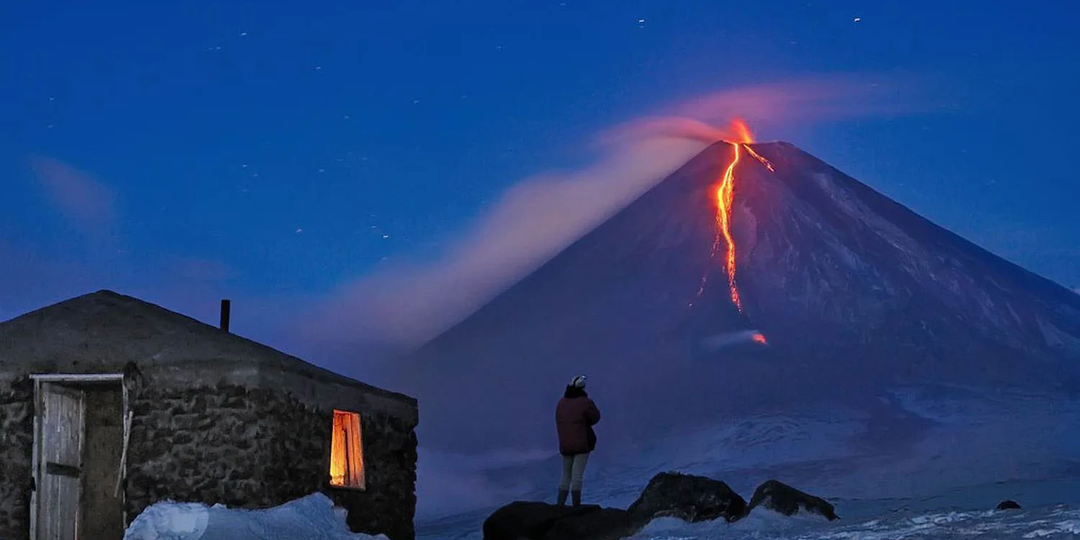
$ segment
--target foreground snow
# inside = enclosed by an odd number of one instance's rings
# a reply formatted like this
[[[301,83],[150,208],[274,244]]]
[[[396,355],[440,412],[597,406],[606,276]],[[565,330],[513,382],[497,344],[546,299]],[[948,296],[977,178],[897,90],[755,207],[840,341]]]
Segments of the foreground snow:
[[[159,502],[145,509],[130,525],[123,540],[367,540],[376,538],[385,540],[385,535],[376,537],[349,532],[344,511],[334,507],[332,501],[320,492],[272,508],[259,510],[232,509],[219,504],[212,506],[195,503]]]
[[[1075,538],[1080,535],[1080,510],[1062,505],[1032,510],[1012,511],[946,511],[907,515],[888,515],[872,519],[852,520],[848,523],[824,523],[818,520],[785,518],[771,513],[755,513],[735,524],[709,523],[691,525],[672,519],[656,520],[637,535],[632,540],[710,540],[714,539],[797,540],[878,540],[928,538],[945,540],[952,539],[996,539]]]

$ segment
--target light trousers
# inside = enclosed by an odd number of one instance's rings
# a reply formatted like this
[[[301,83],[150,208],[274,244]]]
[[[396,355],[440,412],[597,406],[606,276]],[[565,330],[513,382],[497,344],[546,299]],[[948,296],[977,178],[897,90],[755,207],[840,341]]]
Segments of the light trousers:
[[[561,481],[559,485],[559,490],[581,491],[584,472],[589,457],[589,453],[585,453],[572,456],[562,456],[562,474]]]

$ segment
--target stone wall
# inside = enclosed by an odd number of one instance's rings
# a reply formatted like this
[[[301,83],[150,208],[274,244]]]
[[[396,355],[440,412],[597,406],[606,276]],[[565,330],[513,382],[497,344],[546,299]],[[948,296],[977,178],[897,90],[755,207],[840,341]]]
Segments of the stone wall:
[[[129,450],[126,490],[129,521],[151,503],[164,499],[251,508],[275,506],[315,491],[323,491],[349,510],[349,525],[355,532],[384,533],[393,540],[412,540],[414,536],[416,442],[414,427],[387,416],[362,412],[367,488],[364,492],[328,488],[331,411],[312,410],[282,392],[225,385],[181,390],[156,388],[151,384],[134,390],[129,397],[134,412]]]
[[[30,501],[32,485],[33,413],[33,386],[29,379],[22,379],[12,384],[0,383],[0,538],[12,540],[22,540],[29,537]]]

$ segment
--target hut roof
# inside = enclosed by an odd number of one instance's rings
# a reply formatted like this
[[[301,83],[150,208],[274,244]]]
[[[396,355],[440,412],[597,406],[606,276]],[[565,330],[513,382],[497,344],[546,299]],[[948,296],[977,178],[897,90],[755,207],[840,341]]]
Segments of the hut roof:
[[[0,371],[87,373],[121,369],[129,362],[135,362],[141,370],[205,372],[209,369],[250,369],[299,377],[311,383],[350,387],[370,395],[415,407],[415,398],[370,385],[311,364],[299,358],[145,301],[108,290],[100,290],[32,311],[0,324]]]

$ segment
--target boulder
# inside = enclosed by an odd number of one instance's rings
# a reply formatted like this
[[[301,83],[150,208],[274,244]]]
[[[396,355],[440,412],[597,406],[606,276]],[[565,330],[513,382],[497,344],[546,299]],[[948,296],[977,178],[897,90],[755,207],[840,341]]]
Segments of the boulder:
[[[596,510],[578,515],[571,518],[556,521],[553,525],[543,536],[543,540],[617,540],[634,534],[638,529],[631,524],[627,510],[612,508],[604,508],[596,506]]]
[[[643,526],[653,519],[663,517],[676,517],[688,522],[698,522],[723,518],[729,522],[739,520],[746,512],[746,501],[723,482],[709,478],[672,472],[658,474],[652,478],[637,500],[628,509],[630,520],[637,526]]]
[[[787,516],[792,516],[799,512],[803,512],[821,515],[830,521],[839,519],[835,512],[834,506],[823,499],[806,493],[775,480],[768,480],[756,489],[751,499],[747,513],[760,506]]]
[[[1006,510],[1021,509],[1021,506],[1016,502],[1012,500],[1006,500],[999,503],[996,510]]]
[[[567,506],[558,506],[540,502],[517,501],[498,509],[485,520],[483,527],[483,540],[616,540],[630,535],[635,531],[631,527],[627,512],[621,509],[603,508],[597,505]]]

